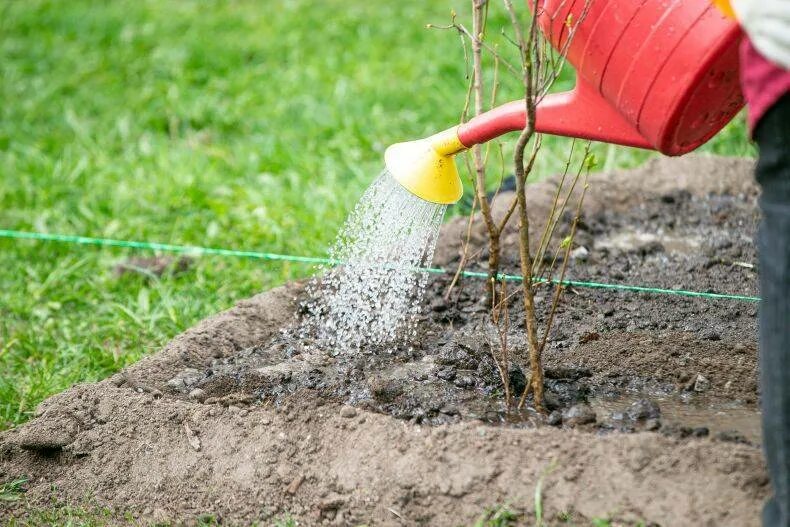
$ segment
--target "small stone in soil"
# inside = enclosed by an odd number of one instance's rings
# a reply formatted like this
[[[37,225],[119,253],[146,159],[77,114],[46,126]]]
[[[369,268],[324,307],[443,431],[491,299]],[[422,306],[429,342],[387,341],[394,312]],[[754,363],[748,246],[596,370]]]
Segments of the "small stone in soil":
[[[564,412],[562,416],[564,422],[570,426],[574,426],[592,423],[596,422],[597,418],[596,414],[588,404],[578,404],[571,407]]]
[[[655,431],[661,428],[661,422],[659,419],[655,418],[650,418],[652,419],[647,419],[645,422],[645,430],[651,431]]]
[[[448,307],[447,303],[442,299],[435,299],[431,304],[431,310],[438,313],[446,311]]]
[[[454,369],[450,367],[446,367],[439,370],[436,375],[442,380],[451,381],[456,377],[456,373]]]
[[[741,433],[735,430],[728,430],[719,432],[715,435],[715,439],[725,442],[739,443],[744,444],[748,444],[749,442]]]
[[[357,413],[356,409],[350,406],[343,406],[340,411],[340,416],[346,418],[351,418],[356,417]]]
[[[707,437],[709,434],[709,429],[706,427],[697,427],[692,430],[692,436],[697,437]]]
[[[692,428],[684,426],[674,425],[670,425],[662,427],[661,432],[665,436],[683,439],[689,437],[693,432]]]
[[[626,413],[629,419],[636,421],[646,419],[654,419],[660,417],[661,414],[659,406],[653,401],[649,399],[644,398],[638,400],[631,404]]]
[[[453,366],[458,369],[471,370],[476,369],[480,361],[478,357],[467,347],[452,341],[442,346],[436,359],[437,363],[443,366]]]
[[[701,337],[703,340],[717,341],[721,340],[721,335],[714,329],[707,329],[702,332]]]
[[[180,372],[166,383],[169,387],[177,391],[187,391],[186,387],[193,385],[205,377],[203,373],[193,368],[186,368]]]
[[[469,376],[462,376],[455,379],[454,383],[457,387],[461,388],[465,388],[469,387],[474,386],[475,382],[473,378]]]
[[[556,410],[551,412],[547,418],[546,423],[551,426],[559,426],[562,422],[562,411]]]
[[[443,414],[452,416],[461,414],[457,406],[453,405],[443,405],[439,410],[439,412]]]
[[[306,478],[302,475],[299,475],[289,484],[286,490],[288,494],[292,495],[296,494],[296,493]]]
[[[588,377],[592,376],[592,372],[589,368],[562,366],[557,366],[555,367],[547,367],[545,370],[545,377],[548,379],[558,379],[576,381],[584,377]]]
[[[696,392],[703,392],[707,391],[710,387],[710,381],[705,377],[701,374],[698,374],[694,382],[693,389]]]
[[[199,388],[196,388],[189,392],[188,396],[189,398],[197,401],[202,402],[206,399],[206,396],[205,391]]]
[[[386,403],[391,402],[396,398],[403,393],[403,386],[394,380],[390,379],[375,378],[370,381],[370,390],[374,398],[380,402]]]
[[[543,405],[546,409],[551,412],[560,409],[562,405],[561,404],[559,398],[553,393],[548,391],[544,393]]]
[[[581,246],[572,250],[570,254],[571,259],[583,261],[587,260],[589,255],[589,251],[585,246]]]

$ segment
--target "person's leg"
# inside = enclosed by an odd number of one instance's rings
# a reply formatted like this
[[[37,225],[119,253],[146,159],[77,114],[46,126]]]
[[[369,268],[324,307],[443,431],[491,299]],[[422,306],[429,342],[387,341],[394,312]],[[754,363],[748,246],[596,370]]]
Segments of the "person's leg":
[[[760,119],[753,136],[760,149],[756,178],[762,188],[760,203],[762,218],[758,236],[760,287],[761,302],[759,319],[760,361],[763,422],[763,442],[774,495],[766,505],[763,514],[763,526],[768,527],[790,527],[790,96],[786,95]]]

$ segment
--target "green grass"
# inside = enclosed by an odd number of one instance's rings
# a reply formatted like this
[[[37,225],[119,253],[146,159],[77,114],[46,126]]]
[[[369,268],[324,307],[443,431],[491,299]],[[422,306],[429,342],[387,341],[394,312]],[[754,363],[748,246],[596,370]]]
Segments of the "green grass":
[[[467,18],[467,2],[274,1],[158,0],[69,1],[24,0],[0,5],[0,228],[30,230],[311,255],[322,254],[351,205],[379,170],[386,144],[427,134],[456,122],[466,96],[464,54],[455,33],[424,29],[426,23],[447,23],[451,7]],[[185,274],[158,279],[141,274],[117,276],[112,269],[132,252],[0,239],[0,429],[25,421],[40,400],[75,383],[100,379],[151,352],[200,319],[232,305],[237,300],[309,272],[306,266],[209,257],[199,259]],[[739,120],[705,148],[709,151],[738,155],[750,152]],[[631,166],[650,155],[630,149],[597,147],[607,166]],[[569,140],[551,137],[537,173],[548,174],[561,165]],[[518,80],[505,77],[499,100],[518,97]],[[502,14],[493,10],[491,37],[508,50],[496,27],[505,23]],[[573,75],[568,71],[559,84],[570,87]]]
[[[82,508],[66,507],[60,507],[47,510],[39,510],[26,514],[24,518],[10,517],[2,524],[8,527],[103,527],[114,524],[111,520],[111,512],[108,510],[87,510]]]
[[[11,502],[19,501],[24,496],[24,484],[29,480],[26,478],[18,478],[13,480],[0,484],[0,504]]]
[[[113,513],[110,509],[98,507],[76,507],[59,504],[48,508],[32,508],[6,518],[0,524],[5,527],[105,527],[122,524],[135,525],[149,525],[153,527],[170,527],[183,524],[166,521],[157,523],[142,523],[129,514],[119,516]],[[289,518],[250,523],[248,527],[297,527],[299,523]],[[198,527],[212,527],[222,525],[241,526],[240,524],[224,523],[217,520],[214,515],[204,514],[194,518],[194,524]]]
[[[474,524],[473,527],[512,527],[517,526],[520,515],[514,512],[508,506],[499,506],[488,508]]]

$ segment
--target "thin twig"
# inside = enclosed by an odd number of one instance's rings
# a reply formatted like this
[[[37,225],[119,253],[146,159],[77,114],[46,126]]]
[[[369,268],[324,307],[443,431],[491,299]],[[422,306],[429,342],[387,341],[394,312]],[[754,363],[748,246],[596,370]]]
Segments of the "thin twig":
[[[460,261],[455,274],[445,293],[444,297],[445,301],[449,300],[450,295],[454,287],[462,274],[468,259],[468,252],[471,236],[477,202],[477,194],[473,198],[472,208],[469,215],[465,238]]]
[[[563,283],[570,258],[570,254],[577,228],[580,219],[584,198],[589,185],[587,183],[589,171],[586,171],[584,183],[580,197],[578,202],[574,219],[572,223],[571,230],[568,243],[565,249],[564,257],[551,308],[545,328],[544,333],[539,350],[539,354],[541,357],[545,348],[554,320],[555,315],[560,298],[564,289]]]
[[[498,356],[493,345],[487,335],[486,336],[491,352],[499,373],[505,392],[506,407],[509,407],[511,398],[510,385],[508,373],[509,359],[507,353],[507,327],[504,332],[504,337],[500,323],[502,312],[502,303],[497,304],[496,300],[492,298],[491,312],[493,325],[497,330],[499,338],[499,343],[500,355]],[[492,279],[491,287],[496,288],[496,281]]]
[[[585,147],[584,155],[580,163],[568,192],[565,197],[558,213],[553,220],[553,224],[548,234],[549,241],[553,237],[556,227],[570,200],[581,177],[581,174],[589,155],[590,147],[591,143],[588,141]],[[545,272],[549,275],[553,274],[559,253],[558,249],[555,253],[550,266],[546,272],[542,262],[537,265],[538,270],[534,274],[534,276],[542,276]]]
[[[453,22],[454,23],[443,25],[428,24],[426,27],[430,29],[445,30],[454,29],[471,41],[475,41],[472,34],[464,25]],[[486,50],[492,57],[496,57],[508,70],[512,75],[519,76],[518,70],[509,62],[501,56],[495,48],[484,42],[482,44],[482,48]]]
[[[571,163],[576,140],[574,138],[571,144],[570,152],[569,152],[564,169],[552,201],[551,209],[548,215],[544,230],[539,241],[538,248],[535,258],[535,262],[541,262],[544,256],[546,248],[550,239],[548,233],[554,217],[564,183]],[[533,275],[539,276],[535,267],[533,263]]]

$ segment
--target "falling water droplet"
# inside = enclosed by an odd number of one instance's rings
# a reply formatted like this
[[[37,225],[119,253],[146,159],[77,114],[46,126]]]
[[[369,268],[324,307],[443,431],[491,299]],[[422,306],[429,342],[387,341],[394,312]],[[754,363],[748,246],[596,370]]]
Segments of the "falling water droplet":
[[[341,263],[335,267],[325,268],[308,286],[308,300],[305,304],[307,315],[301,325],[300,334],[314,338],[322,348],[341,352],[358,350],[364,347],[391,344],[413,329],[427,281],[427,272],[419,270],[431,264],[438,234],[446,207],[422,200],[405,189],[385,169],[367,190],[345,222],[329,254],[330,258]]]

